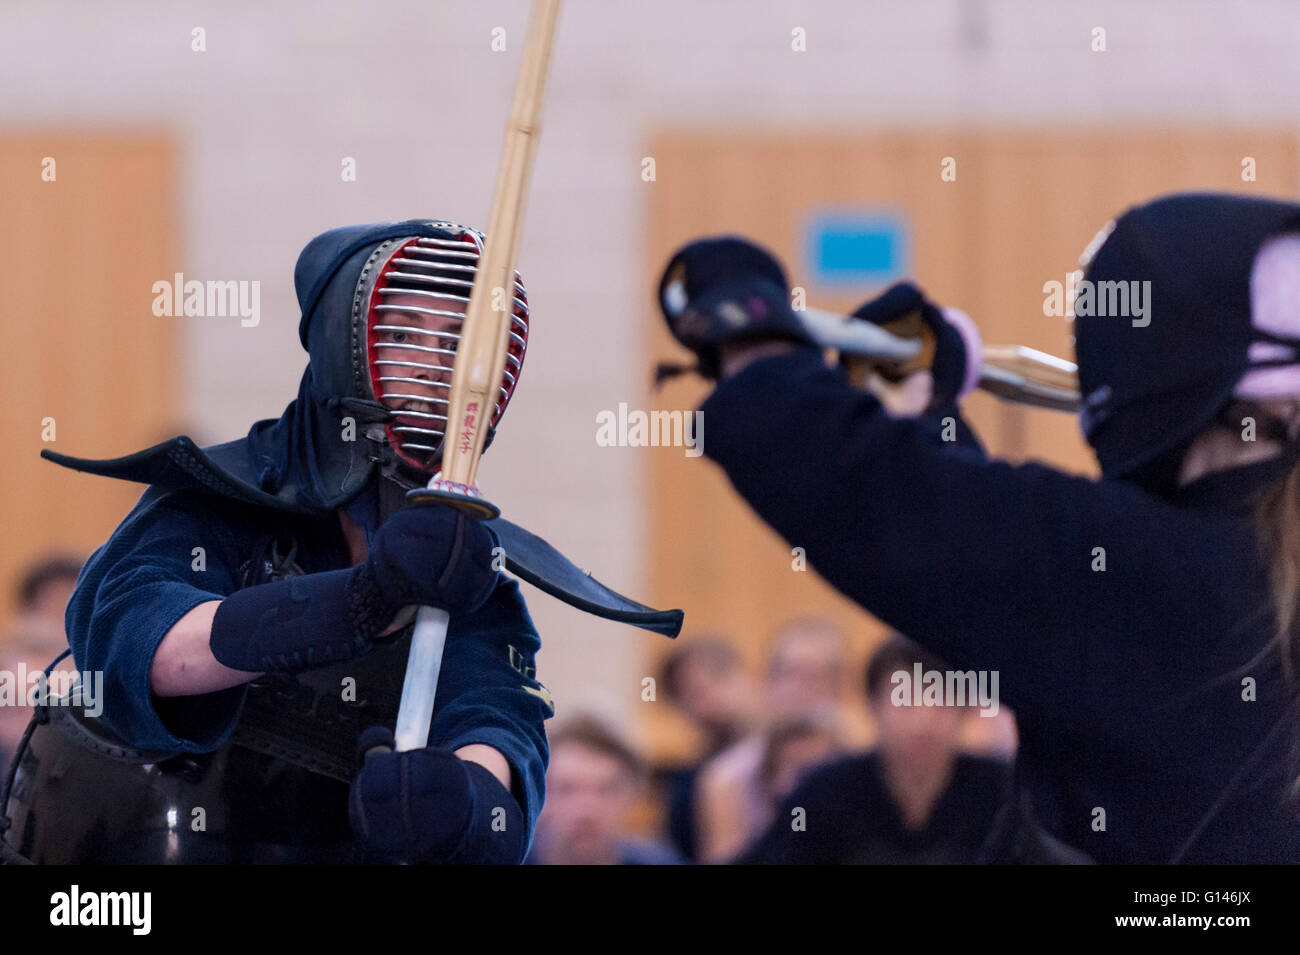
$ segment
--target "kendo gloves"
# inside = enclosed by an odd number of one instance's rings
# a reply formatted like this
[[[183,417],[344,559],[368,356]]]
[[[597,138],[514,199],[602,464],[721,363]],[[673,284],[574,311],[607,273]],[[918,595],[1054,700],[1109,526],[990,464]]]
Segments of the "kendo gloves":
[[[708,378],[720,377],[723,346],[766,341],[784,341],[812,345],[812,338],[790,307],[788,284],[782,267],[769,252],[739,237],[727,236],[696,241],[682,248],[669,261],[659,287],[659,303],[674,337],[697,356],[697,372]]]
[[[492,564],[498,538],[488,526],[444,505],[420,505],[397,511],[375,532],[367,560],[350,569],[309,574],[239,590],[222,601],[215,614],[209,645],[218,662],[241,671],[295,673],[368,654],[380,634],[405,606],[418,605],[438,606],[455,616],[475,611],[487,601],[500,579]]]
[[[718,378],[726,371],[727,355],[761,343],[787,342],[799,347],[835,348],[852,374],[874,368],[889,380],[927,369],[934,378],[933,406],[953,404],[975,387],[982,359],[978,330],[963,312],[935,306],[911,283],[899,283],[858,309],[848,321],[811,311],[797,312],[790,305],[787,279],[781,265],[768,251],[737,236],[697,240],[680,249],[670,260],[659,285],[659,303],[674,338],[697,355],[696,371],[708,378]],[[671,367],[661,370],[661,377],[684,369]]]
[[[911,374],[929,370],[933,381],[931,407],[946,407],[955,405],[975,387],[982,364],[982,346],[978,330],[971,319],[959,310],[939,307],[930,301],[918,287],[909,282],[901,282],[892,286],[879,296],[866,302],[854,311],[852,318],[876,325],[903,339],[920,341],[921,349],[916,355],[903,361],[881,361],[875,358],[841,352],[841,363],[856,377],[857,372],[869,367],[890,381],[899,381]]]
[[[430,747],[395,753],[394,735],[384,727],[372,727],[363,734],[358,745],[358,757],[363,763],[349,790],[349,818],[357,843],[369,853],[372,861],[399,861],[411,863],[490,864],[520,864],[527,846],[526,821],[517,800],[488,769],[474,762],[460,759],[449,750]]]

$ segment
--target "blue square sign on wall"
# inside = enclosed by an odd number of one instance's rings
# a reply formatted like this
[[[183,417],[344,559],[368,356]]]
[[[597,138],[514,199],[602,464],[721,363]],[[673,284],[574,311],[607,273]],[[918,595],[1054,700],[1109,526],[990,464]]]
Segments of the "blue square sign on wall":
[[[808,226],[805,243],[808,273],[815,282],[825,285],[886,285],[907,276],[910,253],[906,220],[900,212],[875,208],[858,211],[840,210],[816,214]]]

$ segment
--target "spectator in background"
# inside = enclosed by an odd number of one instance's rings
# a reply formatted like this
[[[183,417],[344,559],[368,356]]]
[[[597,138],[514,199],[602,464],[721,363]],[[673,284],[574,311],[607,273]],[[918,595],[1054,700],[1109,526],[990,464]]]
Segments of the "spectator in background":
[[[64,628],[64,613],[82,564],[80,559],[65,555],[54,555],[34,563],[22,574],[17,590],[17,613],[0,638],[0,671],[9,674],[8,680],[16,680],[21,670],[31,673],[43,670],[68,646]],[[0,706],[0,772],[6,772],[32,714],[32,707],[26,704],[27,684],[20,689],[23,705]]]
[[[755,689],[738,653],[731,645],[716,637],[703,637],[684,642],[670,653],[661,666],[660,687],[666,700],[679,708],[704,736],[704,748],[707,755],[712,755],[739,739],[746,732],[753,717]]]
[[[768,724],[727,748],[701,769],[697,785],[696,828],[700,861],[721,863],[731,859],[770,824],[777,803],[761,776],[764,757],[769,750],[771,728],[787,720],[815,719],[833,735],[838,732],[844,693],[846,649],[843,633],[829,620],[806,616],[787,623],[775,634],[762,698]]]
[[[844,748],[838,721],[815,715],[800,715],[777,721],[766,732],[766,742],[759,768],[759,783],[765,799],[773,806],[780,806],[810,771],[838,756]]]
[[[971,708],[948,705],[894,705],[895,674],[903,671],[911,677],[918,662],[923,671],[948,671],[941,661],[897,635],[888,640],[871,658],[866,671],[866,695],[879,732],[878,746],[870,753],[844,758],[811,772],[788,798],[763,836],[736,861],[742,864],[956,864],[976,862],[982,845],[991,833],[998,812],[1010,794],[1011,767],[1003,761],[959,753],[958,744]]]
[[[64,614],[84,561],[80,558],[68,555],[60,554],[47,557],[31,565],[21,578],[18,589],[18,610],[21,617],[38,619],[53,624],[63,634]],[[66,636],[62,640],[62,649],[67,647]]]
[[[701,756],[694,764],[665,771],[668,835],[672,843],[685,859],[693,862],[697,857],[695,830],[697,777],[700,766],[747,733],[754,717],[756,689],[737,651],[723,640],[713,637],[699,637],[682,641],[663,661],[659,682],[665,700],[679,709],[700,733],[703,740]]]
[[[630,837],[626,830],[628,814],[643,789],[647,774],[645,765],[633,749],[604,723],[590,715],[569,720],[549,733],[550,761],[547,773],[547,794],[528,864],[608,865],[681,864],[682,858],[667,846]]]

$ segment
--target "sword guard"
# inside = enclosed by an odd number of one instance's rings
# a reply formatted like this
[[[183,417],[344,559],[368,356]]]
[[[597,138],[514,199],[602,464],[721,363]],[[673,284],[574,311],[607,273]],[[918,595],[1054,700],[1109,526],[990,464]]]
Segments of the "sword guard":
[[[478,486],[444,480],[436,474],[427,487],[411,489],[406,494],[407,501],[414,505],[443,504],[453,507],[479,520],[491,520],[500,516],[500,508],[483,498]]]

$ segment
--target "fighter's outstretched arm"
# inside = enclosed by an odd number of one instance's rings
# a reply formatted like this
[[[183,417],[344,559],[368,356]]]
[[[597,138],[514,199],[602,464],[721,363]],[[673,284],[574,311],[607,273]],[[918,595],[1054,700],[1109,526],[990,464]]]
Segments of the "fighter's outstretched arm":
[[[1122,482],[1097,482],[1034,464],[1016,466],[944,439],[931,414],[917,419],[892,417],[871,393],[852,387],[842,370],[826,368],[819,351],[806,348],[760,358],[721,383],[702,407],[711,435],[704,452],[723,468],[742,497],[793,546],[804,546],[810,562],[834,586],[892,626],[926,644],[957,667],[1000,670],[1007,704],[1115,724],[1125,719],[1134,693],[1126,680],[1151,679],[1150,659],[1161,658],[1160,679],[1173,688],[1227,669],[1233,627],[1261,606],[1265,586],[1223,588],[1216,567],[1250,564],[1254,545],[1248,530],[1237,522],[1187,514]],[[1213,608],[1185,600],[1188,591],[1217,594]]]
[[[150,691],[160,697],[201,695],[241,685],[255,679],[261,673],[232,669],[218,661],[210,648],[212,623],[221,601],[215,600],[200,604],[185,614],[164,636],[154,656],[150,671]]]

